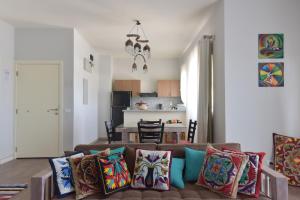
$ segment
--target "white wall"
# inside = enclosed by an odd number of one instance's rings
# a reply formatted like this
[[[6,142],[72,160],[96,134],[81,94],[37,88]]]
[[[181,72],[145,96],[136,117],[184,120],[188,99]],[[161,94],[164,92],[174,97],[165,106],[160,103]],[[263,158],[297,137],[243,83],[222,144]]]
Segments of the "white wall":
[[[95,51],[87,41],[75,30],[74,33],[74,137],[73,142],[74,147],[78,144],[86,144],[90,143],[94,141],[98,138],[98,89],[99,79],[98,65],[99,61]],[[89,58],[90,54],[94,55],[95,61],[94,70],[92,74],[84,70],[83,63],[84,57]],[[88,80],[88,105],[83,104],[83,80],[84,78]]]
[[[98,137],[103,138],[107,138],[105,126],[104,121],[106,121],[110,120],[111,112],[111,107],[110,109],[111,104],[110,99],[111,101],[112,83],[112,70],[113,65],[112,61],[113,61],[111,56],[107,55],[100,55],[98,56],[99,64],[99,82],[98,103]]]
[[[74,37],[73,33],[73,29],[57,28],[16,28],[15,33],[15,56],[16,60],[55,60],[63,62],[63,74],[64,72],[63,80],[64,78],[63,89],[64,108],[63,117],[63,142],[64,150],[73,150],[73,61],[73,41]]]
[[[128,58],[113,58],[113,80],[119,80],[117,79],[123,80],[132,79],[141,80],[141,92],[152,92],[157,91],[157,80],[165,80],[180,79],[180,67],[177,59],[156,59],[152,58],[148,64],[148,72],[144,73],[142,69],[144,63],[137,63],[138,67],[137,71],[132,72],[132,66],[133,62],[132,58],[128,56]]]
[[[214,103],[214,142],[225,142],[225,110],[224,65],[224,6],[223,1],[217,1],[214,5],[207,8],[202,17],[202,21],[199,21],[199,27],[197,32],[186,49],[181,59],[181,80],[182,99],[184,100],[187,107],[187,119],[191,119],[196,120],[198,113],[198,93],[194,91],[198,91],[199,71],[198,65],[199,59],[198,43],[202,39],[204,35],[215,35],[214,48],[214,96],[215,94]]]
[[[14,28],[10,25],[0,20],[0,83],[0,139],[0,163],[5,160],[13,158],[14,154],[14,92],[14,57]]]
[[[300,15],[299,11],[300,5],[300,1],[296,0],[283,1],[279,0],[225,0],[225,56],[226,120],[226,142],[241,142],[243,150],[252,151],[263,151],[267,152],[267,160],[270,159],[272,151],[272,133],[277,132],[292,136],[300,137],[300,92],[299,88],[300,82],[299,76],[300,72],[300,58],[299,54],[300,40],[299,41],[300,29],[299,23]],[[271,61],[283,61],[285,65],[285,85],[281,88],[262,88],[258,87],[258,62],[263,61],[258,59],[258,33],[284,33],[284,59]]]

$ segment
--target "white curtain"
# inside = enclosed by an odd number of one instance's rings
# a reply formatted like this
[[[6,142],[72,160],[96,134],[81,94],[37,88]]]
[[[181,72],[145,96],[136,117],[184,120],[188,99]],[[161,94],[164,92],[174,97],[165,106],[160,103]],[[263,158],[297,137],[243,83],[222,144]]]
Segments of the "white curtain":
[[[213,96],[213,59],[212,61],[213,41],[211,36],[204,36],[199,42],[199,71],[199,79],[198,114],[198,142],[200,143],[213,142],[213,110],[212,106]]]

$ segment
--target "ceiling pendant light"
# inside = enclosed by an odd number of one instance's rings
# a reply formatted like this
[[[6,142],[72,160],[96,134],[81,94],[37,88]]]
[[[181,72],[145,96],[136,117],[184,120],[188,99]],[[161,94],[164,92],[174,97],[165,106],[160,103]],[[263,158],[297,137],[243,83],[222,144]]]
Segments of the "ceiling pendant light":
[[[125,44],[125,51],[129,53],[131,56],[133,53],[133,42],[129,39],[128,39]]]
[[[136,71],[137,70],[137,66],[135,62],[134,62],[132,66],[132,71]]]
[[[137,57],[141,57],[144,62],[143,69],[144,73],[148,71],[147,60],[151,59],[151,52],[149,44],[148,46],[149,41],[146,37],[145,33],[139,20],[135,20],[135,24],[128,34],[125,36],[129,37],[125,43],[125,51],[132,56],[133,56],[134,62],[132,66],[132,71],[136,71],[137,70],[137,66],[136,61]],[[135,33],[133,32],[136,31]]]

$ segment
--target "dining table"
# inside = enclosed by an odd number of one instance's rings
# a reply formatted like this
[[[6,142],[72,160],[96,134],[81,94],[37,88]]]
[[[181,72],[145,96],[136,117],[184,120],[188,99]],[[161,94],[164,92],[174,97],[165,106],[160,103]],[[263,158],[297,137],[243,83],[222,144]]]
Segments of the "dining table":
[[[138,129],[137,124],[131,124],[127,125],[121,124],[114,128],[116,132],[121,132],[122,134],[122,143],[129,143],[129,134],[132,133],[138,133]],[[180,139],[180,134],[187,131],[187,127],[186,125],[182,123],[170,124],[165,123],[164,128],[164,133],[176,133],[176,142],[179,143]]]

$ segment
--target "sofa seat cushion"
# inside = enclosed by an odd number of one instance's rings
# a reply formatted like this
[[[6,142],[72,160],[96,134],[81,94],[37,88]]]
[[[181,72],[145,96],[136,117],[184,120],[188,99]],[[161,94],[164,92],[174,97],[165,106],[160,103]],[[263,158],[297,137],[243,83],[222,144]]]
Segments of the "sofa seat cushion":
[[[101,194],[95,194],[86,198],[90,200],[102,199],[111,200],[182,200],[180,199],[189,200],[195,200],[208,199],[210,200],[225,199],[229,200],[229,198],[224,197],[216,193],[209,191],[209,190],[196,185],[193,183],[186,183],[185,189],[178,189],[175,187],[171,187],[170,191],[165,191],[143,190],[139,190],[129,189],[117,192],[112,194],[108,196],[105,196]],[[75,194],[63,198],[63,200],[68,200],[75,199]],[[258,200],[270,200],[269,198],[265,197],[259,197]],[[238,199],[245,199],[249,200],[254,198],[244,197],[242,198],[238,196]]]

